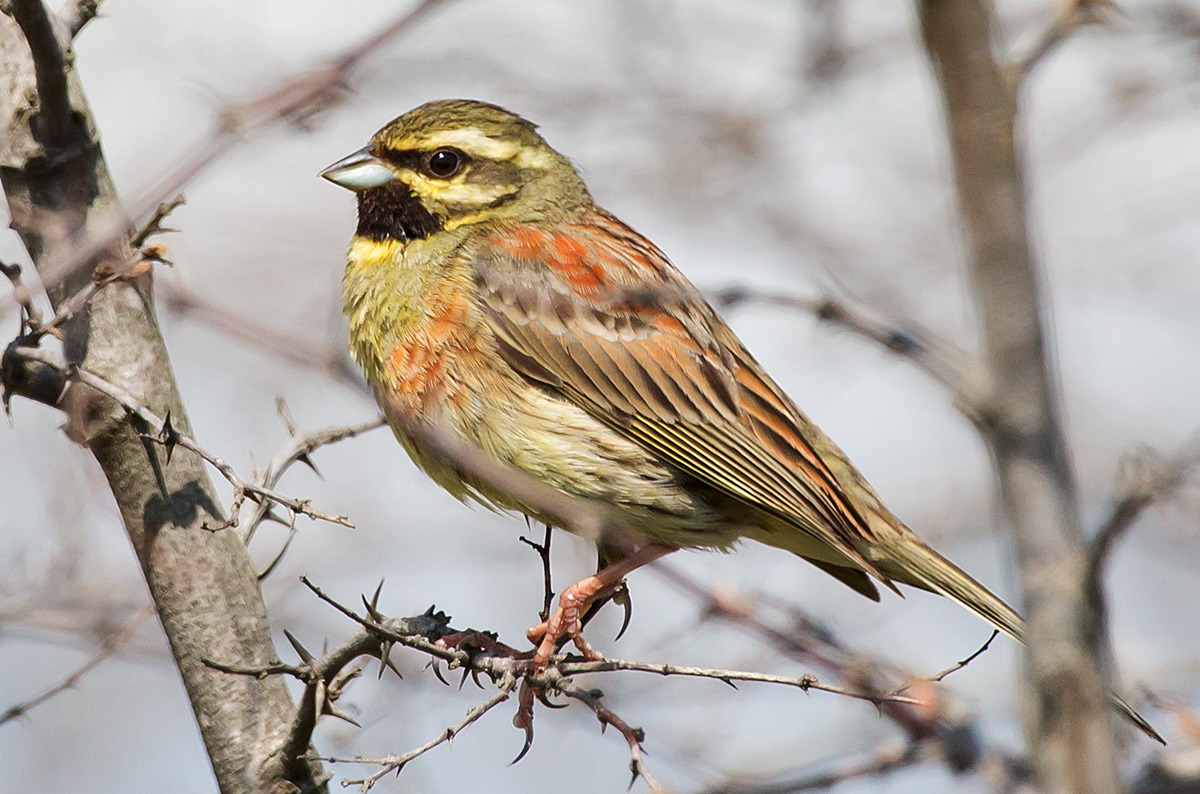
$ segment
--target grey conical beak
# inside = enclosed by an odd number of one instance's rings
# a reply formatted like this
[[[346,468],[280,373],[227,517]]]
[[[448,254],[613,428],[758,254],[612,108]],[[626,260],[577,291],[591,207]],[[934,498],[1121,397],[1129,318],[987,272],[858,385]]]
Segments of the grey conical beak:
[[[395,172],[383,161],[373,155],[366,149],[362,149],[334,163],[320,172],[320,176],[335,184],[354,191],[360,191],[381,186],[396,178]]]

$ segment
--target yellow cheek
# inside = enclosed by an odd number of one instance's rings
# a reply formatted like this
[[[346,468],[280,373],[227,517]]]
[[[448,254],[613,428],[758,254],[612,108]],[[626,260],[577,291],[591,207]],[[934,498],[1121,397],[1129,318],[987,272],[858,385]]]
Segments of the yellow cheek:
[[[466,183],[464,174],[449,182],[432,180],[414,172],[406,172],[402,178],[417,196],[442,204],[485,205],[515,191],[516,185],[483,185]]]

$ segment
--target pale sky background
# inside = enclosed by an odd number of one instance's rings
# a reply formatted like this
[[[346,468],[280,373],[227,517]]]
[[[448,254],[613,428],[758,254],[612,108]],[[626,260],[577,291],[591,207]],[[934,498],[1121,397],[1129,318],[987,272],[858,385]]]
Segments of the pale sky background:
[[[455,0],[372,59],[354,78],[355,96],[308,131],[279,128],[247,142],[192,183],[166,242],[176,269],[164,275],[237,312],[333,347],[345,343],[338,299],[345,244],[355,222],[352,196],[314,176],[401,112],[436,97],[471,97],[499,103],[536,121],[549,141],[579,164],[598,201],[654,240],[702,289],[744,284],[813,295],[834,283],[884,313],[909,317],[968,346],[975,342],[937,95],[918,40],[912,3],[838,2],[842,71],[817,77],[815,2]],[[1200,27],[1200,2],[1128,2],[1113,29],[1084,29],[1043,65],[1023,94],[1033,222],[1049,288],[1069,436],[1090,527],[1096,525],[1117,485],[1120,460],[1144,445],[1172,451],[1200,426]],[[281,656],[291,659],[283,628],[315,649],[355,629],[297,584],[303,573],[348,604],[386,578],[381,606],[391,615],[417,614],[434,602],[462,626],[492,629],[515,645],[535,620],[542,588],[537,558],[518,541],[524,521],[461,506],[417,472],[385,430],[316,453],[324,481],[297,467],[280,488],[357,522],[355,531],[307,522],[264,592]],[[129,201],[207,135],[218,111],[338,52],[399,12],[395,3],[250,0],[236,4],[111,0],[77,42],[77,59],[116,182]],[[996,516],[986,451],[940,388],[907,363],[852,335],[786,309],[742,308],[730,316],[736,331],[791,395],[853,458],[896,513],[932,543],[1011,601],[1018,598],[1010,544]],[[98,625],[123,622],[148,596],[96,464],[61,434],[55,412],[17,399],[13,427],[0,426],[0,606],[0,710],[59,680],[89,655]],[[213,792],[215,783],[160,630],[153,624],[78,686],[0,731],[0,761],[9,791]],[[618,715],[646,730],[647,763],[668,788],[685,792],[734,772],[783,770],[873,751],[903,737],[869,705],[830,695],[623,674],[594,680]],[[375,407],[350,387],[242,345],[191,319],[161,312],[162,327],[198,439],[247,474],[286,440],[273,401],[281,393],[306,429],[370,418]],[[1200,706],[1200,542],[1200,495],[1192,487],[1147,514],[1118,548],[1108,579],[1113,640],[1124,681]],[[746,546],[733,556],[682,553],[674,563],[721,586],[771,592],[827,620],[846,641],[929,675],[974,650],[990,632],[956,605],[919,593],[874,605],[781,551]],[[507,703],[457,738],[380,783],[376,791],[625,791],[629,753],[582,708],[537,712],[535,747],[521,764],[506,766],[522,745]],[[602,614],[588,634],[606,655],[800,675],[806,670],[729,627],[698,623],[697,607],[643,572],[630,579],[636,612],[628,636],[614,645],[618,615]],[[323,754],[399,754],[429,740],[487,693],[447,690],[421,669],[425,658],[396,651],[405,679],[364,677],[344,697],[366,728],[322,722],[316,741]],[[975,714],[987,744],[1020,748],[1014,696],[1020,661],[1012,644],[1002,641],[947,683],[956,710]],[[957,780],[935,763],[883,779],[844,783],[840,792],[986,791],[980,778]],[[1021,51],[1048,21],[1050,3],[1000,2],[1009,46]],[[591,571],[592,551],[562,535],[554,548],[557,587]],[[284,536],[268,527],[251,547],[257,560],[269,560]],[[1166,713],[1150,715],[1177,748],[1187,742]],[[26,261],[13,234],[3,234],[0,258]],[[1134,763],[1156,751],[1136,741]],[[362,768],[336,765],[336,776],[356,776]]]

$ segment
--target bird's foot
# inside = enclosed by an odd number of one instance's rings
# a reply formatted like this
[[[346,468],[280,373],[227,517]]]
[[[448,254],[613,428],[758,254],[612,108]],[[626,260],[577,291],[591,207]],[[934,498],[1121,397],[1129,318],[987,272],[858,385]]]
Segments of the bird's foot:
[[[586,640],[583,635],[582,617],[593,602],[608,595],[615,585],[600,575],[592,575],[567,588],[560,597],[558,606],[545,621],[527,631],[527,638],[538,645],[533,660],[535,670],[544,670],[557,649],[560,639],[569,638],[585,658],[591,660],[599,660],[603,658]]]

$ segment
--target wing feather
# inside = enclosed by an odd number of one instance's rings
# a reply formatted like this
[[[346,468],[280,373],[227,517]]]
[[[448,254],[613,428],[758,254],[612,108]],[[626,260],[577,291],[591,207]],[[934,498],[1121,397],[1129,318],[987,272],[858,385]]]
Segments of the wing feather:
[[[819,432],[775,385],[700,295],[653,245],[611,216],[599,210],[587,223],[551,228],[525,227],[503,230],[462,250],[473,269],[483,312],[496,334],[498,351],[517,371],[566,397],[706,484],[796,526],[835,550],[849,564],[892,584],[858,549],[874,536],[828,465],[806,437]]]

